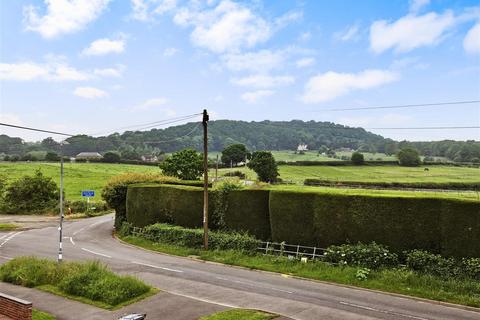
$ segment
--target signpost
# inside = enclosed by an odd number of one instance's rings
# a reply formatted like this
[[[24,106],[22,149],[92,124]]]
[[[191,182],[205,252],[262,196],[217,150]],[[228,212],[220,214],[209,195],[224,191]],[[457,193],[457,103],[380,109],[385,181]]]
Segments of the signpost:
[[[86,198],[87,200],[87,212],[88,214],[89,204],[89,200],[90,198],[95,196],[95,191],[91,190],[82,190],[82,197]]]

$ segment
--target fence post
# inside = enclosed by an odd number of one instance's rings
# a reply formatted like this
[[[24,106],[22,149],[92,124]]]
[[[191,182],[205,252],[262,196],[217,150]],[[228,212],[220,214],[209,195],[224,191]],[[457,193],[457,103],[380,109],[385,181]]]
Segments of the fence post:
[[[268,254],[268,250],[269,242],[267,241],[265,250],[265,254]]]
[[[316,248],[317,247],[314,247],[313,256],[313,260],[315,260]]]
[[[299,251],[299,245],[297,245],[296,259],[297,257],[298,259]]]

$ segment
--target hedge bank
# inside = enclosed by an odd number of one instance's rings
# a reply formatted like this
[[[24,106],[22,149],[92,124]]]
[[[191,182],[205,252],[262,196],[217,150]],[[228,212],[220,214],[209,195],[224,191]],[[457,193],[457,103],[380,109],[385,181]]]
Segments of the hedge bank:
[[[422,249],[447,255],[480,257],[480,202],[437,198],[371,196],[363,195],[347,195],[315,192],[281,191],[271,191],[269,207],[273,241],[285,241],[289,243],[326,247],[333,244],[364,242],[374,241],[391,247],[393,251],[399,252],[412,249]]]
[[[355,195],[315,191],[252,189],[228,191],[223,202],[221,210],[227,230],[247,232],[259,239],[320,247],[359,242],[368,243],[373,241],[389,246],[395,252],[414,249],[421,249],[449,256],[461,256],[480,257],[480,202],[476,201],[440,198],[375,195]],[[156,223],[169,223],[185,227],[200,227],[202,223],[203,209],[203,189],[196,187],[150,184],[137,184],[128,186],[127,201],[127,221],[140,227]],[[217,210],[219,191],[210,190],[209,213]]]

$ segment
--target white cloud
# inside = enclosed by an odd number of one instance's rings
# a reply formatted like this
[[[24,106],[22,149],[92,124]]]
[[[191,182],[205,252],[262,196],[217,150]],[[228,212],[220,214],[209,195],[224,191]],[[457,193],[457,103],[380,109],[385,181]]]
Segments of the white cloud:
[[[297,67],[301,68],[310,66],[316,63],[314,58],[303,58],[298,60],[295,63]]]
[[[135,111],[142,111],[149,110],[156,107],[162,107],[166,105],[167,105],[168,101],[169,100],[163,97],[155,97],[157,98],[152,98],[147,100],[140,104],[135,106],[130,110]],[[166,109],[169,116],[170,115],[175,115],[174,111],[170,109]]]
[[[312,35],[311,34],[310,32],[304,32],[300,34],[299,39],[301,41],[306,41],[310,40]]]
[[[113,68],[104,68],[100,69],[98,68],[94,69],[93,73],[98,76],[105,77],[121,77],[125,69],[125,66],[123,65],[118,65],[117,67]]]
[[[240,54],[227,54],[222,56],[222,60],[225,66],[229,69],[233,71],[243,71],[264,72],[281,67],[286,59],[284,52],[280,51],[261,50],[257,52],[251,52]]]
[[[82,52],[83,55],[96,55],[94,56],[104,55],[112,53],[120,53],[124,52],[125,48],[125,39],[120,39],[114,40],[106,38],[98,39],[94,41],[86,48]]]
[[[318,103],[328,101],[349,93],[354,90],[364,90],[374,88],[397,80],[399,76],[391,71],[385,70],[366,70],[359,73],[339,73],[331,71],[310,78],[305,86],[305,90],[302,99],[305,103]]]
[[[258,75],[255,75],[242,78],[235,78],[230,81],[235,85],[241,86],[245,86],[257,88],[269,88],[288,85],[294,83],[295,79],[290,76],[280,76]]]
[[[351,26],[340,32],[338,32],[334,34],[334,38],[341,41],[346,42],[351,40],[354,41],[358,40],[360,28],[358,24],[356,24]]]
[[[426,6],[430,3],[430,0],[410,0],[409,12],[416,13]]]
[[[84,98],[89,99],[93,99],[107,97],[108,93],[102,90],[92,87],[78,87],[73,91],[74,95]]]
[[[171,47],[170,48],[166,48],[163,52],[163,56],[168,57],[170,57],[174,55],[178,52],[178,49]]]
[[[152,19],[156,15],[162,15],[169,12],[173,11],[177,6],[177,0],[131,0],[133,10],[132,17],[137,20],[144,21],[148,21]]]
[[[85,28],[86,25],[96,19],[108,5],[109,0],[44,0],[47,7],[46,14],[42,16],[38,14],[38,8],[30,5],[23,8],[24,20],[26,30],[37,32],[44,38],[54,38],[60,35],[75,32]]]
[[[268,90],[256,90],[258,91],[245,92],[245,93],[241,95],[241,98],[248,103],[252,104],[256,103],[261,99],[267,97],[268,97],[274,94],[274,91]]]
[[[191,26],[194,28],[191,34],[191,40],[196,46],[205,48],[216,53],[221,53],[235,51],[245,48],[250,48],[260,43],[267,41],[272,35],[272,27],[270,23],[258,16],[251,10],[247,6],[227,0],[223,0],[213,9],[200,10],[193,8],[182,8],[174,15],[174,22],[179,25],[184,26]]]
[[[8,63],[0,63],[0,80],[26,81],[35,80],[60,81],[81,81],[89,79],[90,77],[86,72],[80,71],[62,61],[60,62],[49,62],[42,64],[32,62]]]
[[[376,21],[370,26],[370,47],[374,52],[379,53],[392,49],[398,52],[407,52],[419,47],[426,46],[431,46],[437,44],[444,38],[446,33],[455,23],[455,17],[451,11],[448,11],[443,14],[439,14],[432,12],[419,16],[409,14],[394,22],[390,23],[384,20]]]
[[[289,24],[300,20],[303,18],[303,12],[301,11],[291,11],[275,19],[275,25],[276,29],[280,29],[283,28]]]
[[[466,52],[471,54],[480,53],[480,22],[476,24],[475,25],[475,26],[470,29],[465,37],[463,42],[463,46]]]

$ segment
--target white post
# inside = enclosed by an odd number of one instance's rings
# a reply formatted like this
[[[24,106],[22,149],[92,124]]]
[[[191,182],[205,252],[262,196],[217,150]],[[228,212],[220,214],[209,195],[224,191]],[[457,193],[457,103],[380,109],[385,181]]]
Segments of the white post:
[[[58,259],[58,263],[61,263],[63,258],[62,237],[63,239],[62,232],[64,215],[63,194],[63,162],[64,164],[63,156],[63,152],[61,152],[61,156],[60,175],[60,206],[59,229],[58,227],[59,233],[59,244]],[[61,147],[62,149],[62,144]]]

